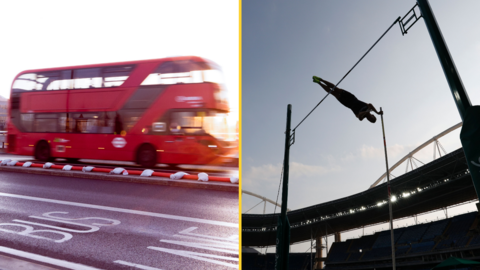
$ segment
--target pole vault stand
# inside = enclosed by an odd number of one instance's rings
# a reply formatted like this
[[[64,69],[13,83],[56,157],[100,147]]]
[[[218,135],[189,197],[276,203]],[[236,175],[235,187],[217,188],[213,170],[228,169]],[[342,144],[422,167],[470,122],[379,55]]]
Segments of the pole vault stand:
[[[463,120],[463,125],[461,130],[460,137],[462,145],[468,164],[469,171],[477,194],[477,197],[480,198],[480,131],[480,106],[470,106],[466,111],[465,116]],[[480,203],[476,204],[478,211],[480,211]]]
[[[420,9],[433,44],[450,88],[459,113],[463,121],[460,137],[469,170],[478,199],[480,197],[480,106],[472,106],[470,101],[444,39],[430,6],[428,0],[416,0]],[[480,212],[480,206],[477,202],[477,207]]]
[[[285,148],[283,170],[282,202],[281,209],[281,213],[278,219],[277,226],[276,248],[275,265],[275,270],[287,270],[289,263],[290,237],[290,224],[286,215],[287,211],[288,188],[289,166],[289,154],[290,146],[293,145],[295,138],[295,132],[291,133],[291,109],[292,105],[290,103],[287,107],[287,119],[285,135]]]

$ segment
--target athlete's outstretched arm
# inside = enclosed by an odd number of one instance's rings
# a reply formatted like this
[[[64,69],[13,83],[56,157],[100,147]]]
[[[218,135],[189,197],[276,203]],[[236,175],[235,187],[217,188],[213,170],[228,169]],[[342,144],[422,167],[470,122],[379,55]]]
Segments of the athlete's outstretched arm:
[[[382,112],[378,112],[375,107],[371,104],[366,105],[372,110],[379,115],[383,114],[383,110]]]

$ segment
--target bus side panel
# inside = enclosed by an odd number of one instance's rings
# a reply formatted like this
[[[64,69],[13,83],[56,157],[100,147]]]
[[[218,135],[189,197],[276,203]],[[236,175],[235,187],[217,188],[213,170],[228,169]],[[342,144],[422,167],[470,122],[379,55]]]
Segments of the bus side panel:
[[[67,99],[68,91],[50,91],[48,92],[41,91],[35,92],[22,93],[21,98],[20,106],[20,110],[22,113],[31,112],[65,112],[67,109]]]
[[[84,110],[93,111],[117,111],[134,91],[134,88],[114,88],[110,89],[97,89],[75,90],[70,92],[69,101],[69,111],[80,111]]]

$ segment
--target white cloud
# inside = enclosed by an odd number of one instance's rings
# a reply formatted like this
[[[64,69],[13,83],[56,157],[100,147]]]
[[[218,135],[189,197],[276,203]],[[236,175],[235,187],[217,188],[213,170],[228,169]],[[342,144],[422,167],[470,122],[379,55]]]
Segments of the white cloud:
[[[355,160],[356,156],[352,153],[347,153],[345,156],[340,158],[341,160],[341,161],[345,162],[349,162]]]
[[[264,186],[273,184],[277,185],[280,180],[282,173],[282,164],[266,164],[258,166],[253,166],[249,168],[242,180],[243,181],[243,185],[247,190],[252,187],[259,186],[266,187]],[[338,165],[326,166],[308,165],[296,162],[291,162],[289,169],[289,178],[299,178],[314,177],[326,174],[332,172],[336,172],[341,170],[341,167]]]
[[[327,166],[329,167],[319,166],[315,166],[307,165],[295,162],[292,162],[290,166],[290,174],[294,177],[309,177],[322,175],[331,172],[341,171],[341,167],[337,165]]]
[[[377,158],[384,157],[385,155],[384,148],[378,148],[371,146],[366,145],[362,145],[361,150],[360,148],[361,157],[364,158]],[[405,146],[397,144],[390,146],[387,147],[388,158],[393,158],[398,156],[402,154],[407,154],[407,150],[413,147],[409,146]]]

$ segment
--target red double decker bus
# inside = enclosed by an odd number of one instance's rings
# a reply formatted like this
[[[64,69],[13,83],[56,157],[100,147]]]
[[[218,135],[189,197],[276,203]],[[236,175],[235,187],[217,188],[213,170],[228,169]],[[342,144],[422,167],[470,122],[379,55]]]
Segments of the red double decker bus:
[[[34,155],[37,160],[47,161],[56,158],[65,158],[71,161],[82,159],[95,159],[133,161],[145,167],[152,167],[158,163],[169,164],[221,164],[238,162],[238,149],[237,138],[227,124],[227,114],[229,110],[226,92],[221,82],[221,73],[219,67],[211,61],[198,57],[189,56],[137,61],[23,71],[17,75],[12,85],[9,113],[7,153],[23,155]]]

